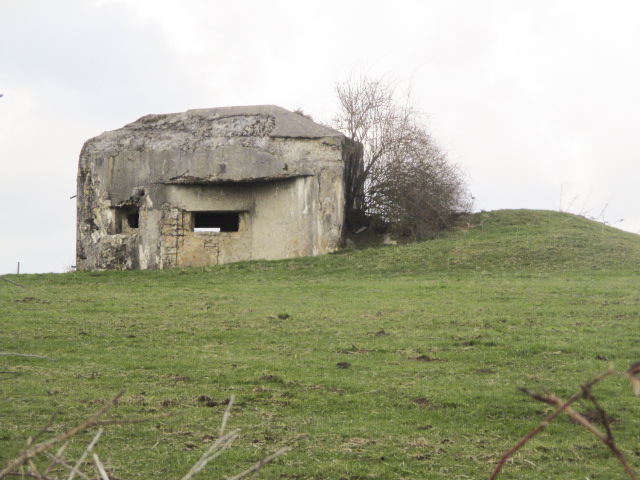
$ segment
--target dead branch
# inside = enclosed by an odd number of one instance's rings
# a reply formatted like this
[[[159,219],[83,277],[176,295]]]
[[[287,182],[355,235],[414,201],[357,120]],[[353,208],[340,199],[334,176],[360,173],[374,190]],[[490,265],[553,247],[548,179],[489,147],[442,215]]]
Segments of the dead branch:
[[[33,478],[39,480],[59,480],[59,478],[51,476],[45,475],[38,475],[34,473],[30,472],[13,472],[6,475],[9,476]],[[124,480],[119,478],[111,476],[109,480]],[[87,476],[87,480],[102,480],[98,478],[96,479],[91,479]]]
[[[49,465],[45,471],[44,475],[48,475],[51,470],[62,460],[64,453],[66,450],[69,444],[67,440],[60,448],[53,457],[52,461]]]
[[[42,478],[42,477],[39,472],[32,460],[33,459],[29,459],[28,462],[31,471],[35,472],[35,473],[39,479]]]
[[[223,436],[218,437],[213,445],[206,450],[201,457],[192,467],[182,479],[183,480],[190,480],[210,462],[219,456],[232,445],[239,433],[237,429]]]
[[[535,392],[531,391],[526,388],[522,387],[518,387],[518,390],[528,395],[534,399],[547,404],[553,405],[554,403],[552,400],[545,396],[539,394]]]
[[[44,356],[32,354],[24,354],[12,352],[0,352],[0,356],[14,356],[30,358],[35,358],[48,360],[52,361],[56,361],[56,359]]]
[[[226,427],[226,424],[228,420],[235,398],[235,396],[231,395],[226,409],[224,413],[223,418],[221,423],[220,436],[222,436]]]
[[[279,456],[284,454],[290,451],[292,449],[289,447],[284,447],[273,454],[261,460],[255,464],[247,470],[227,480],[239,480],[243,478],[252,473],[256,472]]]
[[[355,229],[362,227],[360,223],[368,221],[373,228],[419,239],[429,238],[438,231],[451,226],[453,214],[470,210],[472,201],[462,174],[457,166],[449,162],[445,151],[439,147],[428,132],[424,118],[412,100],[410,88],[402,95],[395,83],[385,78],[374,78],[365,73],[335,84],[335,90],[338,102],[338,111],[330,125],[362,145],[356,160],[350,162],[346,180],[346,199],[347,217],[356,221],[348,227]]]
[[[7,475],[23,477],[34,478],[38,480],[58,480],[57,478],[45,475],[42,475],[30,472],[12,472]]]
[[[53,424],[57,416],[57,413],[53,413],[50,417],[46,425],[37,432],[34,436],[30,437],[29,438],[27,442],[27,447],[29,447],[34,444],[36,440],[50,428]]]
[[[75,467],[71,471],[70,476],[69,474],[68,480],[73,480],[74,477],[77,471],[79,473],[79,469],[85,460],[86,456],[91,452],[96,443],[97,443],[103,432],[103,428],[99,428],[98,431],[94,437],[76,463]]]
[[[119,425],[128,425],[146,423],[153,421],[156,421],[160,419],[172,417],[180,415],[179,413],[168,413],[154,416],[150,418],[135,418],[120,420],[100,420],[95,422],[90,426],[94,427],[98,426]]]
[[[26,287],[23,285],[8,279],[3,276],[0,276],[0,279],[12,284],[19,287],[24,288]]]
[[[111,400],[93,415],[84,422],[62,434],[54,438],[31,447],[24,450],[0,472],[0,480],[7,474],[14,471],[17,467],[53,446],[66,440],[79,432],[91,427],[95,425],[96,421],[117,403],[119,399],[125,392],[121,391]]]
[[[567,406],[565,409],[566,413],[578,423],[588,430],[608,447],[621,464],[629,477],[633,480],[637,480],[637,477],[626,461],[624,456],[615,443],[612,437],[604,434],[583,416],[574,410]],[[548,392],[548,397],[558,405],[564,405],[565,403],[561,399],[550,392]]]
[[[537,426],[529,432],[509,450],[503,454],[488,480],[494,480],[500,472],[505,462],[516,452],[521,448],[530,440],[547,426],[552,421],[570,406],[570,405],[583,396],[585,388],[589,389],[594,385],[598,383],[608,376],[617,374],[610,368],[582,386],[580,390],[572,395],[566,402],[559,404],[556,410],[548,416]],[[540,399],[537,393],[533,398]],[[524,388],[525,393],[529,392]],[[546,402],[546,400],[540,400]]]
[[[102,463],[99,459],[98,455],[95,453],[92,454],[94,462],[99,473],[101,480],[110,480],[108,475]]]
[[[89,477],[82,472],[78,470],[76,470],[76,466],[71,465],[66,462],[60,458],[52,455],[47,452],[42,453],[52,459],[52,464],[60,465],[66,468],[72,472],[74,472],[85,480],[90,480]]]
[[[593,395],[590,389],[586,390],[585,388],[584,394],[585,398],[589,399],[593,404],[596,409],[606,431],[607,437],[610,441],[614,442],[614,437],[610,425],[609,417],[604,409]]]
[[[630,366],[626,373],[626,375],[631,381],[634,393],[636,396],[640,395],[640,379],[638,376],[640,373],[640,362],[636,362]]]
[[[101,425],[141,423],[159,418],[149,419],[115,420],[99,420],[108,410],[116,404],[124,392],[120,392],[97,412],[82,423],[50,440],[34,445],[36,439],[52,425],[55,415],[51,418],[45,427],[34,436],[29,438],[26,448],[0,472],[0,479],[9,476],[16,476],[32,478],[40,480],[61,480],[57,477],[50,476],[50,472],[57,464],[71,471],[67,480],[73,480],[76,475],[80,476],[83,480],[93,480],[80,470],[88,455],[96,445],[103,432],[101,427],[73,466],[63,460],[62,456],[69,443],[67,439],[84,430]],[[230,448],[239,435],[239,429],[223,434],[234,403],[235,396],[231,396],[223,416],[219,437],[203,454],[200,459],[196,462],[182,480],[190,480],[210,462]],[[288,447],[279,450],[230,480],[239,480],[255,473],[278,456],[290,451]],[[110,476],[96,453],[92,453],[93,463],[98,474],[98,480],[119,480]],[[39,453],[49,457],[51,461],[44,474],[40,474],[33,460]],[[47,449],[60,442],[65,442],[58,450],[55,455],[48,453]],[[29,468],[27,472],[17,472],[18,467],[27,464]]]

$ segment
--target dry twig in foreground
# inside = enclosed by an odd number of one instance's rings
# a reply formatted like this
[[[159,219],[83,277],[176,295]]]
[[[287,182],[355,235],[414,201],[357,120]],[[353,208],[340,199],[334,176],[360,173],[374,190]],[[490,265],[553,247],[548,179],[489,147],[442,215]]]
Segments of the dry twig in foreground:
[[[32,354],[25,354],[13,352],[0,352],[0,356],[15,356],[29,358],[43,359],[47,360],[56,361],[56,359],[44,356]]]
[[[613,375],[622,375],[627,377],[631,380],[635,394],[640,396],[640,361],[631,365],[627,372],[621,373],[609,369],[581,386],[579,391],[575,393],[566,401],[562,400],[547,389],[544,395],[532,392],[524,388],[519,389],[536,400],[558,407],[537,426],[529,432],[509,450],[503,454],[488,480],[493,480],[497,477],[506,461],[530,440],[547,426],[552,421],[564,411],[575,421],[587,429],[609,448],[620,463],[628,476],[633,480],[637,480],[636,474],[630,467],[621,451],[616,444],[610,426],[607,413],[592,394],[592,387],[607,377]],[[569,406],[580,398],[584,398],[592,402],[606,430],[606,434],[602,432],[588,420]]]
[[[66,480],[74,480],[75,475],[85,480],[92,480],[81,468],[90,452],[99,480],[119,480],[110,475],[108,471],[100,460],[97,454],[92,452],[104,430],[100,428],[80,457],[73,465],[64,460],[63,456],[68,444],[68,440],[78,433],[93,427],[114,424],[124,424],[139,423],[158,419],[156,417],[148,419],[110,420],[103,421],[99,420],[104,414],[116,404],[124,392],[120,392],[97,412],[79,425],[49,440],[35,444],[36,439],[46,431],[53,423],[55,416],[51,418],[45,427],[27,442],[27,447],[23,450],[5,467],[0,472],[0,480],[9,475],[42,480],[62,480],[63,477],[51,475],[54,467],[59,466],[69,471]],[[231,396],[221,423],[220,434],[212,446],[207,449],[201,457],[181,480],[190,480],[210,462],[229,449],[239,434],[238,429],[226,434],[224,432],[235,398]],[[233,477],[232,480],[240,480],[256,472],[279,456],[289,451],[291,448],[285,447],[258,462],[247,470]],[[33,460],[40,455],[49,457],[51,462],[43,473],[39,472]],[[60,443],[64,443],[55,454],[48,453],[49,449]]]
[[[5,276],[0,276],[0,279],[12,284],[19,287],[24,288],[25,288],[24,285],[18,283],[4,277]]]

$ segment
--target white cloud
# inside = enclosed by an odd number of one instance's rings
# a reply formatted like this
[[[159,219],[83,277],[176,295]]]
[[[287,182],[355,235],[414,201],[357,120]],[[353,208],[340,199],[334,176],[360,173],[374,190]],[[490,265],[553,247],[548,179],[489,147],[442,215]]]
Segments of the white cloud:
[[[199,1],[180,2],[161,0],[95,0],[95,6],[122,6],[127,10],[129,19],[136,28],[144,28],[152,24],[161,32],[170,48],[182,54],[193,54],[200,55],[205,53],[207,36],[205,26],[208,14],[205,10],[207,2]]]

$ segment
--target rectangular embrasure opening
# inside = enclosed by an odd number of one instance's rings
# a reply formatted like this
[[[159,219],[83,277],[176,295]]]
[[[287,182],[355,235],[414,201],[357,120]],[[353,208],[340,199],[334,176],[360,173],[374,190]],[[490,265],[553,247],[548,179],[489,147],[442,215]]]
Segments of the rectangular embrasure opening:
[[[118,234],[130,232],[139,228],[139,211],[137,207],[131,206],[126,206],[122,207],[116,207],[114,210],[114,233]]]
[[[129,228],[130,228],[134,229],[139,227],[139,212],[136,210],[135,212],[131,212],[127,214],[127,221]]]
[[[199,212],[192,212],[193,232],[239,232],[240,216],[241,212],[223,211],[203,211]]]

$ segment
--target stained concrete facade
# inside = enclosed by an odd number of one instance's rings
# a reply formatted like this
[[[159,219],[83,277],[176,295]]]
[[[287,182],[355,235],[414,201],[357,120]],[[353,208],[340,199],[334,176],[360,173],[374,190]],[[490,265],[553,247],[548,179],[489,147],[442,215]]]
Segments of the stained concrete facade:
[[[340,133],[279,107],[270,105],[191,110],[184,113],[146,116],[120,129],[102,134],[86,142],[80,154],[77,199],[77,270],[144,269],[212,265],[251,259],[276,259],[323,254],[338,248],[342,242],[345,219],[345,185],[347,173],[361,162],[361,147]]]

